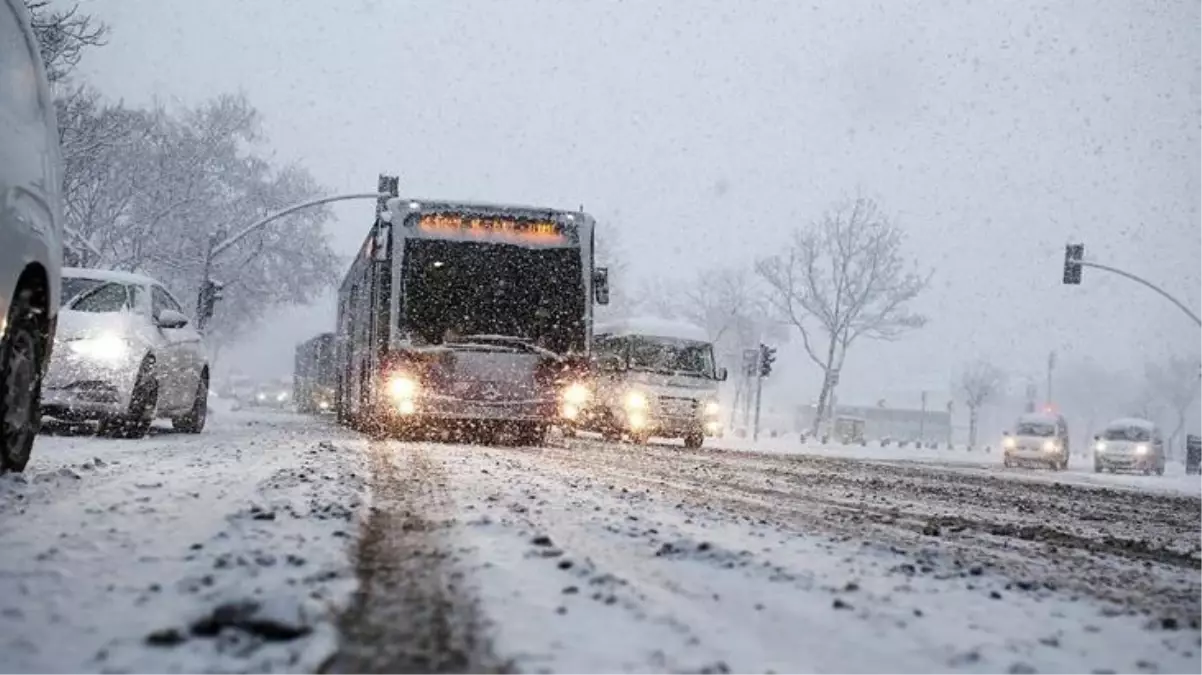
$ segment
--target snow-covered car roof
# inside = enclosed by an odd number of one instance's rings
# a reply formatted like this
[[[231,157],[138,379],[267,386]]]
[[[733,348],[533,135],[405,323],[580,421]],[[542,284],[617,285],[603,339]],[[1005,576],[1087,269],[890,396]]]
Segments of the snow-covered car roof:
[[[1053,425],[1058,422],[1059,416],[1054,414],[1039,412],[1025,413],[1019,416],[1018,423],[1045,424]]]
[[[90,268],[63,267],[61,271],[64,278],[79,278],[92,279],[100,281],[139,285],[150,285],[161,283],[147,276],[135,273],[121,271]]]
[[[599,324],[595,326],[594,333],[620,336],[641,335],[686,340],[700,342],[710,342],[709,337],[703,329],[691,323],[648,316],[649,317],[636,317]]]
[[[1155,423],[1151,421],[1141,418],[1130,417],[1128,418],[1121,418],[1114,420],[1107,424],[1106,429],[1142,428],[1151,431],[1155,429]]]

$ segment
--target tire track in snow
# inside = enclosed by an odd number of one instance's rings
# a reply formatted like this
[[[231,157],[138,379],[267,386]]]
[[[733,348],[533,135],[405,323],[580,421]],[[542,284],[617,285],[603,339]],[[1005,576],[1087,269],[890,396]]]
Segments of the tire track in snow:
[[[430,445],[372,441],[369,446],[373,488],[373,506],[358,547],[356,565],[360,585],[351,606],[341,619],[342,645],[320,672],[357,673],[457,673],[507,672],[507,667],[493,658],[478,615],[476,599],[463,583],[463,573],[456,569],[460,557],[444,534],[451,523],[452,508],[443,470],[428,456]]]

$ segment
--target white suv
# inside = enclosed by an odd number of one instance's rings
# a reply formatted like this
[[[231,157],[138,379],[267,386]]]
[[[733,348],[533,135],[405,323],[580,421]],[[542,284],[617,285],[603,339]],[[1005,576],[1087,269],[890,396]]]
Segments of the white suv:
[[[205,342],[168,291],[157,280],[137,274],[92,269],[62,268],[62,304],[55,350],[45,381],[42,414],[66,421],[99,420],[102,434],[135,438],[145,436],[154,418],[169,417],[175,429],[189,433],[202,432],[207,416],[209,368]]]
[[[39,425],[38,407],[43,374],[52,348],[59,302],[63,218],[62,189],[62,160],[54,109],[45,72],[27,10],[21,0],[0,0],[0,473],[25,469]]]

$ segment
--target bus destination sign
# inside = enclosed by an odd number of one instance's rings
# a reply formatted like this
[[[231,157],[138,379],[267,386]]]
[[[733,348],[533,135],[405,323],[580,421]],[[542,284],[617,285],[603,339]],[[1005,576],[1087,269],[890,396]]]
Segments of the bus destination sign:
[[[561,243],[565,241],[565,234],[560,224],[550,220],[517,218],[501,216],[483,216],[449,213],[430,213],[421,215],[417,224],[418,229],[433,234],[454,235],[485,239],[503,239],[536,243]]]

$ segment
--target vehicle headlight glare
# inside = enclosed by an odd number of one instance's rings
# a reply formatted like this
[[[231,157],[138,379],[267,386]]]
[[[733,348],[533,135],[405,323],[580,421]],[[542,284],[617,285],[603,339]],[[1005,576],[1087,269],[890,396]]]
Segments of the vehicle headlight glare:
[[[387,384],[388,395],[397,400],[405,400],[412,399],[417,392],[418,386],[416,380],[404,375],[394,375],[389,380]]]
[[[1104,442],[1098,441],[1095,445],[1095,451],[1100,452],[1104,452],[1107,446]]]
[[[67,343],[72,352],[83,357],[107,361],[119,361],[127,357],[129,353],[129,346],[126,341],[114,334],[105,334],[93,337],[74,340]]]
[[[715,416],[719,414],[720,410],[719,404],[715,401],[710,401],[705,404],[704,411],[705,414],[711,416]]]
[[[636,391],[631,391],[625,396],[625,407],[632,410],[645,410],[648,406],[648,399],[644,393]]]
[[[1016,444],[1015,440],[1011,437],[1005,437],[1002,444],[1004,448],[1009,449],[1013,449]]]
[[[589,399],[591,394],[589,390],[585,385],[578,383],[574,383],[565,388],[563,395],[564,402],[578,408]]]
[[[1058,448],[1057,444],[1053,441],[1049,440],[1044,442],[1042,447],[1045,452],[1055,452]]]
[[[1148,446],[1143,444],[1135,446],[1135,453],[1138,455],[1146,455],[1149,450]]]

